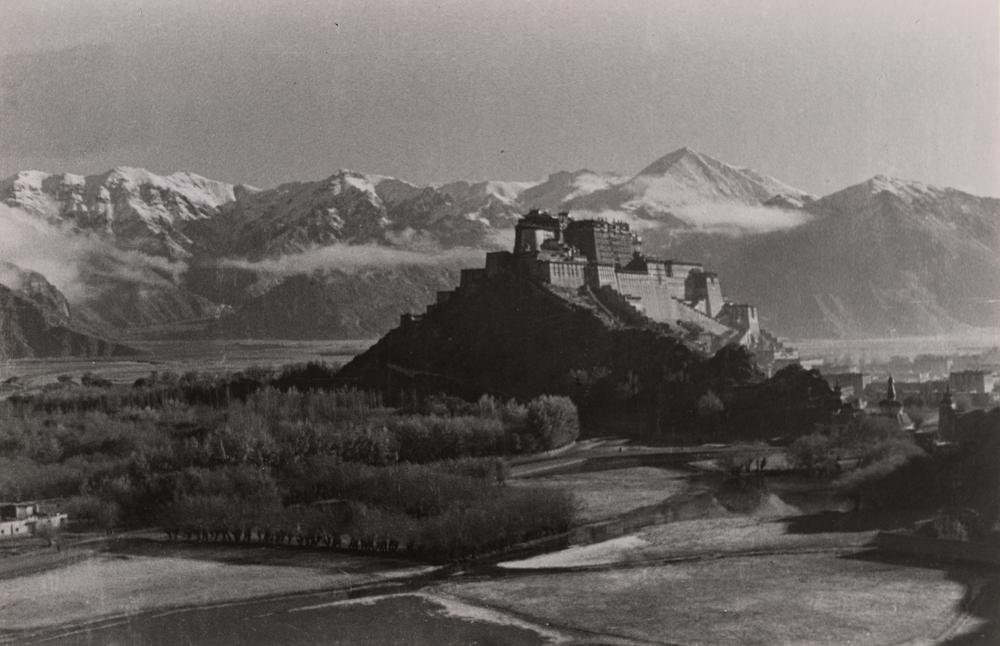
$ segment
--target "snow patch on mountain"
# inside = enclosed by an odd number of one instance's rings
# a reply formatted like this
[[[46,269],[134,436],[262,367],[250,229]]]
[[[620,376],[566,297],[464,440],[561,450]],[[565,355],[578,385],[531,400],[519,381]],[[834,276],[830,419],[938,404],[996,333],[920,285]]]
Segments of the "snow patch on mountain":
[[[522,206],[519,200],[521,194],[538,182],[487,181],[472,183],[464,181],[458,181],[435,187],[439,193],[446,195],[457,208],[460,214],[467,219],[481,222],[486,225],[504,227],[513,225],[522,211]]]
[[[348,170],[341,170],[324,180],[290,183],[242,197],[225,208],[224,217],[232,223],[227,249],[230,254],[255,258],[274,257],[288,253],[300,253],[314,247],[346,242],[368,242],[378,239],[390,225],[385,203],[377,190],[379,186],[393,180]],[[402,182],[391,187],[398,193],[403,190]]]
[[[485,181],[477,182],[457,181],[437,186],[438,190],[451,196],[461,201],[480,199],[494,198],[506,204],[515,204],[521,193],[535,185],[539,182],[509,181]]]
[[[814,202],[813,206],[816,211],[833,210],[845,211],[870,209],[881,199],[889,198],[906,205],[914,206],[919,209],[923,206],[930,207],[935,201],[945,199],[958,194],[967,195],[955,189],[937,187],[919,182],[890,177],[883,175],[877,175],[865,181],[828,195]]]
[[[235,199],[233,184],[208,179],[200,175],[183,171],[164,176],[157,175],[141,168],[125,167],[118,167],[106,174],[105,184],[119,185],[128,188],[130,195],[135,196],[144,188],[152,188],[164,194],[172,193],[183,196],[191,205],[210,208],[216,208]],[[200,217],[200,213],[187,213],[192,217]]]
[[[561,210],[566,202],[606,189],[624,181],[629,178],[612,173],[600,173],[584,169],[572,172],[562,171],[550,175],[540,183],[533,186],[523,192],[520,199],[526,209],[535,208],[552,211]]]
[[[0,200],[9,206],[20,208],[50,222],[95,232],[113,239],[122,247],[177,259],[190,256],[196,245],[185,229],[189,223],[214,218],[222,206],[235,201],[237,193],[243,195],[257,191],[252,187],[239,187],[186,172],[178,172],[164,177],[139,168],[119,167],[98,175],[49,174],[36,171],[22,172],[0,181]]]

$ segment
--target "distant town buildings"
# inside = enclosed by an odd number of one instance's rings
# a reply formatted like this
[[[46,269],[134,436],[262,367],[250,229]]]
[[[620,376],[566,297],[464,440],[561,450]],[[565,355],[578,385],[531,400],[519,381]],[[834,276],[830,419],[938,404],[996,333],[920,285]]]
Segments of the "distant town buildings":
[[[869,406],[863,396],[865,391],[871,384],[871,378],[861,373],[842,373],[841,377],[848,375],[845,379],[849,384],[846,389],[833,375],[824,377],[828,383],[832,383],[834,391],[840,398],[841,404],[839,410],[833,415],[830,423],[823,428],[829,431],[843,430],[856,421],[867,418],[886,420],[901,430],[916,431],[916,425],[905,410],[904,402],[900,399],[893,377],[888,378],[884,395],[877,405]],[[862,384],[862,396],[847,396],[847,391],[855,388]]]
[[[948,390],[965,406],[976,408],[985,408],[995,405],[998,399],[998,394],[995,389],[997,384],[995,373],[989,370],[973,369],[950,372],[948,380]]]
[[[782,348],[773,353],[772,359],[768,376],[772,376],[773,373],[778,371],[791,365],[802,365],[802,358],[797,350],[789,348]]]
[[[865,389],[872,383],[873,379],[872,375],[860,372],[844,372],[823,375],[830,387],[835,389],[839,387],[842,397],[844,401],[863,401],[865,397]]]
[[[950,372],[948,381],[950,391],[958,393],[981,394],[993,393],[996,383],[996,377],[992,371],[982,370],[962,370],[964,371]]]

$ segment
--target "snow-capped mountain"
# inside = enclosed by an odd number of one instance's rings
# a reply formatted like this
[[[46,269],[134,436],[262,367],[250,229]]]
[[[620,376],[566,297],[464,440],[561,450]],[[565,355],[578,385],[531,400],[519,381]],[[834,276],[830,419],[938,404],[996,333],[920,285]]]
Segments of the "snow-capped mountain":
[[[247,195],[225,206],[221,217],[231,223],[230,244],[225,248],[229,254],[255,259],[278,256],[335,244],[356,244],[375,243],[399,246],[415,245],[434,246],[478,245],[483,242],[492,226],[491,221],[506,221],[515,217],[517,206],[504,204],[502,217],[497,217],[494,200],[502,199],[492,192],[481,192],[478,203],[466,192],[464,204],[460,204],[448,191],[431,187],[419,187],[395,178],[342,170],[323,181],[284,184],[276,188]]]
[[[168,258],[186,258],[198,249],[198,224],[216,216],[222,206],[256,190],[251,187],[234,185],[209,179],[186,171],[163,176],[139,168],[119,167],[98,175],[49,174],[36,171],[25,171],[0,181],[0,201],[44,218],[51,222],[101,234],[113,239],[118,246]]]
[[[631,178],[585,170],[553,173],[541,182],[460,181],[434,186],[418,186],[397,178],[343,170],[321,180],[289,183],[267,190],[215,181],[186,171],[161,176],[143,169],[120,167],[98,175],[85,176],[24,171],[0,182],[0,200],[53,222],[105,236],[118,247],[173,259],[234,255],[249,258],[271,257],[339,243],[428,244],[475,246],[493,239],[497,230],[509,229],[520,214],[531,208],[564,209],[609,215],[622,214],[663,221],[690,220],[690,212],[677,208],[710,203],[759,205],[780,195],[804,205],[809,195],[748,169],[738,169],[686,148],[661,158]]]
[[[113,245],[110,251],[97,248],[80,257],[79,276],[84,285],[69,304],[76,318],[89,325],[131,328],[224,317],[210,328],[216,332],[278,335],[286,327],[278,313],[295,311],[296,335],[329,337],[379,334],[395,324],[397,311],[415,305],[403,292],[422,302],[452,282],[458,268],[470,249],[494,250],[519,215],[531,208],[568,211],[577,216],[621,217],[640,228],[650,254],[699,258],[719,271],[727,295],[759,304],[771,330],[804,336],[884,334],[892,330],[935,331],[964,322],[981,323],[998,314],[989,304],[1000,298],[994,286],[1000,254],[1000,201],[880,176],[819,199],[767,176],[682,147],[629,177],[586,170],[556,172],[539,182],[455,182],[424,187],[393,177],[342,170],[322,180],[289,183],[265,190],[219,182],[186,172],[162,176],[140,169],[120,168],[94,176],[57,175],[28,171],[0,181],[0,200],[77,234],[95,235]],[[337,262],[346,245],[368,245],[360,249],[382,249],[363,271]],[[411,263],[423,256],[436,261]]]
[[[995,253],[1000,246],[1000,221],[997,217],[1000,200],[988,197],[978,197],[953,188],[938,187],[917,182],[878,175],[866,181],[826,196],[810,205],[807,209],[821,216],[831,215],[840,217],[842,225],[892,227],[892,234],[898,237],[919,231],[941,240],[948,239],[975,243],[982,252]]]
[[[512,182],[496,181],[474,182],[459,181],[441,185],[435,188],[441,193],[448,196],[462,217],[471,220],[477,220],[494,227],[510,227],[514,225],[519,214],[523,212],[523,207],[519,198],[524,191],[534,185],[534,182]]]
[[[97,328],[131,329],[218,317],[225,310],[262,296],[261,286],[279,290],[297,285],[279,276],[263,281],[222,265],[223,259],[275,259],[343,244],[370,244],[431,254],[436,248],[493,246],[491,219],[512,222],[520,207],[510,203],[519,186],[500,182],[466,186],[461,207],[450,195],[432,187],[420,187],[399,179],[344,170],[320,181],[288,183],[266,191],[214,181],[191,173],[157,175],[141,169],[119,168],[94,176],[56,175],[26,170],[0,182],[0,201],[56,227],[42,227],[53,238],[46,246],[50,264],[73,262],[74,310],[79,321]],[[370,328],[373,319],[383,321],[377,331],[394,319],[384,313],[399,306],[383,301],[376,313],[369,312],[380,290],[366,288],[370,298],[342,305],[344,325],[334,324],[332,334]],[[431,291],[449,286],[455,266],[427,266],[418,274]],[[351,285],[362,279],[356,274],[336,274],[337,280],[320,281],[340,296],[357,292]],[[367,280],[403,287],[412,283],[394,266]],[[78,241],[71,258],[60,258],[59,247],[64,241]],[[329,320],[309,319],[314,326],[327,325]]]
[[[316,246],[323,246],[339,242],[366,242],[378,239],[389,224],[384,203],[375,188],[380,178],[343,170],[324,180],[289,183],[245,197],[227,206],[226,215],[236,226],[231,232],[227,251],[232,254],[256,258],[298,252]]]
[[[743,207],[761,207],[778,195],[788,196],[804,204],[814,198],[809,194],[747,168],[738,168],[687,148],[681,148],[657,160],[629,179],[569,200],[563,205],[567,210],[633,217],[646,220],[663,220],[696,228],[708,229],[725,227],[755,231],[772,228],[786,228],[800,224],[797,219],[765,211],[749,211]]]

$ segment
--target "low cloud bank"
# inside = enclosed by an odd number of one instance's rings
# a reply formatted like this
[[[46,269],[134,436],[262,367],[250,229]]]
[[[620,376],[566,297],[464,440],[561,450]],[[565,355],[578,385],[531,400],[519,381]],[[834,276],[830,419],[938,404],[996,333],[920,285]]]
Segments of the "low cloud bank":
[[[664,217],[638,215],[629,210],[575,211],[571,215],[576,219],[600,219],[627,223],[632,230],[639,232],[661,229],[670,224],[665,215],[671,215],[694,229],[707,233],[716,233],[733,236],[758,234],[795,228],[811,220],[812,216],[806,212],[771,207],[716,203],[702,203],[700,204],[663,207]]]
[[[40,273],[73,303],[81,302],[107,287],[116,279],[152,285],[168,283],[187,269],[185,264],[132,251],[123,251],[94,235],[77,231],[72,232],[20,209],[0,204],[0,258],[19,267]]]
[[[674,215],[695,227],[710,232],[716,232],[734,235],[764,233],[789,229],[802,225],[812,219],[811,215],[803,211],[791,210],[778,208],[706,203],[697,205],[681,206],[673,209]]]
[[[230,258],[221,261],[221,266],[238,268],[266,274],[281,275],[308,274],[336,269],[348,273],[371,269],[407,266],[438,266],[447,268],[481,266],[484,261],[484,250],[462,247],[441,250],[424,247],[414,249],[365,244],[356,245],[336,244],[258,261]]]

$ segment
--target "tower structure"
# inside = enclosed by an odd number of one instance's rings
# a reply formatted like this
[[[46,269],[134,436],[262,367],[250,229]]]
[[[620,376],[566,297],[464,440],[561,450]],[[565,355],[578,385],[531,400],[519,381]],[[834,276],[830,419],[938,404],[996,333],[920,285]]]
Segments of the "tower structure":
[[[557,216],[553,216],[546,211],[534,209],[517,221],[515,232],[514,254],[521,254],[531,253],[540,251],[547,240],[552,240],[556,243],[561,243],[569,214],[561,213]]]
[[[626,266],[639,250],[639,237],[631,231],[627,223],[619,222],[609,222],[602,220],[578,220],[568,222],[565,231],[565,242],[578,249],[591,263],[615,267]]]
[[[955,419],[957,415],[957,411],[956,406],[952,398],[949,384],[942,396],[939,406],[938,413],[939,413],[938,430],[939,435],[946,437],[952,435],[955,429]]]

